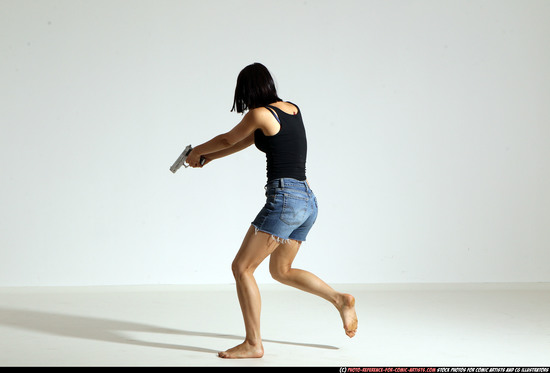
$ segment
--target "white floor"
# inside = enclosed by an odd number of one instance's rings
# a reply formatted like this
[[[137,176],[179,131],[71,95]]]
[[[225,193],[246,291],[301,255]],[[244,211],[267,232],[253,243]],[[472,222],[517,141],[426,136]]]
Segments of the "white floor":
[[[550,284],[529,284],[333,285],[339,290],[355,294],[359,321],[358,335],[352,339],[345,336],[338,313],[329,303],[312,295],[276,284],[259,285],[262,293],[262,331],[265,353],[262,359],[228,360],[217,358],[217,351],[226,349],[240,343],[243,337],[243,324],[235,291],[232,285],[173,286],[0,288],[0,366],[350,366],[361,367],[432,366],[459,367],[550,366]]]

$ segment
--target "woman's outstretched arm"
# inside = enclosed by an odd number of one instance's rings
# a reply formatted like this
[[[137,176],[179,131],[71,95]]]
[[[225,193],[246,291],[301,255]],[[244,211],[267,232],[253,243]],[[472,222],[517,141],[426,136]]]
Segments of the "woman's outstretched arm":
[[[254,143],[254,135],[253,133],[243,140],[235,144],[229,148],[212,153],[208,154],[203,154],[203,156],[206,160],[205,164],[212,160],[222,158],[230,155],[245,149]]]
[[[232,154],[245,148],[253,143],[254,130],[265,127],[265,113],[255,109],[248,112],[244,117],[241,122],[228,132],[217,136],[206,142],[193,148],[192,152],[187,156],[187,161],[191,167],[200,167],[200,157],[203,156],[208,160],[218,158]]]

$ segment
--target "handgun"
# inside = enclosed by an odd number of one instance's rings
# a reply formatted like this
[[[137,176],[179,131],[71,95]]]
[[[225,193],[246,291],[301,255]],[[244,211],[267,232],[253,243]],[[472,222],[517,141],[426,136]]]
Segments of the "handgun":
[[[192,150],[193,149],[191,145],[188,145],[174,163],[170,168],[171,173],[176,173],[176,172],[182,165],[186,168],[190,166],[189,165],[185,163],[188,156]],[[201,155],[200,162],[201,166],[205,164],[206,159],[202,156]]]

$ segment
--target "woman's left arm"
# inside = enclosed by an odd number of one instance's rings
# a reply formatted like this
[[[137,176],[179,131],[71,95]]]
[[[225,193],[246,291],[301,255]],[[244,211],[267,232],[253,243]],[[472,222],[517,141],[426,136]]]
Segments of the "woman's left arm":
[[[206,155],[222,151],[232,147],[242,141],[248,138],[254,131],[262,126],[261,115],[255,110],[250,110],[244,117],[240,123],[227,133],[221,134],[204,143],[193,148],[192,152],[187,156],[187,163],[192,167],[200,167],[200,157]]]

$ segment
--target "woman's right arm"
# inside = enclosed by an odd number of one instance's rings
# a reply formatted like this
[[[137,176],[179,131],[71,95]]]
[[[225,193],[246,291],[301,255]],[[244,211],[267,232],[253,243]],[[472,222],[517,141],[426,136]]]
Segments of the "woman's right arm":
[[[229,148],[225,149],[212,153],[203,155],[206,160],[205,164],[212,160],[222,158],[240,151],[243,150],[253,144],[254,144],[254,132],[246,138],[235,144]]]
[[[254,143],[254,134],[255,130],[265,128],[267,123],[266,118],[273,117],[266,108],[259,108],[250,110],[238,124],[228,132],[221,134],[202,144],[195,146],[186,159],[188,163],[191,167],[201,167],[200,158],[201,156],[206,159],[206,163],[213,159],[220,158],[244,149]]]

